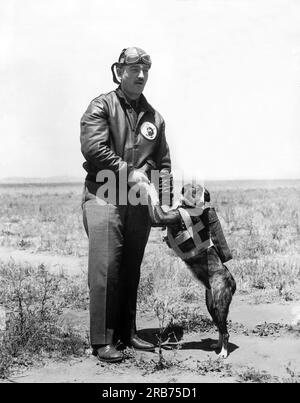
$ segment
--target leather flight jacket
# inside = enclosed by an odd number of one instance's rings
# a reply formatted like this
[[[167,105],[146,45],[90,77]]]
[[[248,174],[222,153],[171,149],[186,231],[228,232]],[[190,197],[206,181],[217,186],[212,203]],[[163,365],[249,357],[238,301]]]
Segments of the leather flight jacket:
[[[142,94],[139,100],[139,113],[136,120],[134,116],[134,111],[125,96],[120,87],[115,90],[101,95],[92,100],[81,119],[81,133],[80,137],[82,153],[86,160],[82,165],[87,172],[86,181],[96,182],[97,173],[102,170],[111,170],[118,176],[122,170],[127,169],[127,175],[134,169],[139,169],[151,179],[151,170],[157,170],[160,174],[159,191],[161,200],[164,193],[171,195],[170,199],[172,202],[173,188],[172,183],[170,154],[165,135],[165,124],[162,117],[147,101]]]

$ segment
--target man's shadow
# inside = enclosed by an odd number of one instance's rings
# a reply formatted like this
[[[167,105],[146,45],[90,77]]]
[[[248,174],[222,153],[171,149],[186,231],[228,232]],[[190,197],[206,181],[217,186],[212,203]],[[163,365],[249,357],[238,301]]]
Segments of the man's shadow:
[[[171,325],[173,326],[168,326],[162,331],[158,328],[149,328],[138,331],[138,335],[143,339],[157,346],[159,344],[159,340],[162,344],[162,348],[168,348],[166,349],[175,348],[179,346],[181,350],[194,350],[211,351],[215,351],[211,347],[212,344],[216,344],[218,341],[218,339],[207,338],[196,341],[181,342],[184,334],[183,328],[177,325]],[[234,351],[240,347],[233,343],[228,342],[228,352],[230,353]]]

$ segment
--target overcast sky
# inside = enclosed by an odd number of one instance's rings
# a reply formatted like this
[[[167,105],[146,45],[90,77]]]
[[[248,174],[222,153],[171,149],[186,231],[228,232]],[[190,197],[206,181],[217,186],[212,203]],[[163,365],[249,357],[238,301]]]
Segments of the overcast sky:
[[[115,88],[109,68],[124,47],[140,46],[152,56],[153,64],[144,93],[149,102],[163,115],[166,121],[167,137],[175,170],[196,171],[206,179],[289,178],[300,178],[300,1],[265,0],[23,0],[0,0],[0,130],[1,134],[0,157],[0,177],[17,176],[42,177],[63,175],[84,177],[79,139],[79,121],[92,98]]]

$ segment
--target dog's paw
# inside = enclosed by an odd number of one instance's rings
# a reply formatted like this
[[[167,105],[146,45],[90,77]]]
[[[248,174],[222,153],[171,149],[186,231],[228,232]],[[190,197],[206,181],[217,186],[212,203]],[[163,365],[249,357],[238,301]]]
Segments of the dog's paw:
[[[219,359],[220,358],[226,359],[228,356],[228,350],[223,347],[222,348],[219,354],[218,355]]]

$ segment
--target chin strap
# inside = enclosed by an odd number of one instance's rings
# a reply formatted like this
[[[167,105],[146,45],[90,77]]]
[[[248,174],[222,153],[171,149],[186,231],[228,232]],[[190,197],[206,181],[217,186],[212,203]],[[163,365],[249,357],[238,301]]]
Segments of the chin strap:
[[[118,84],[122,83],[118,80],[115,70],[115,68],[118,64],[116,61],[113,65],[112,63],[111,69],[113,77],[113,79],[114,83]]]

